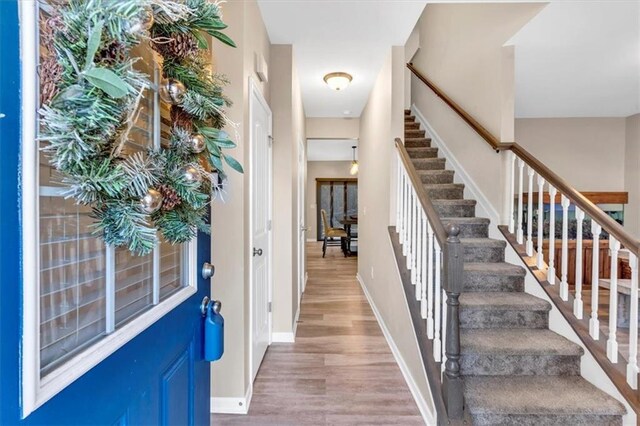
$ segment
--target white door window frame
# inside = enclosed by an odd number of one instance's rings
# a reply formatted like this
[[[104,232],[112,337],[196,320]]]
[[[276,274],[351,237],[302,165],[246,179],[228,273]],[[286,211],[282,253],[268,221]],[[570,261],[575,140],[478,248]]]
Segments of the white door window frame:
[[[36,0],[21,0],[19,4],[22,88],[21,182],[23,282],[21,358],[21,417],[26,417],[73,382],[197,292],[198,278],[196,272],[197,239],[186,245],[186,286],[161,302],[155,296],[153,307],[117,329],[110,330],[107,319],[107,335],[74,356],[42,378],[40,364],[40,295],[39,222],[39,196],[52,192],[50,188],[39,189],[39,178],[37,133],[38,83],[37,71],[38,49],[38,6]],[[154,277],[154,295],[158,294],[158,280]],[[114,307],[113,299],[106,301],[107,308]],[[154,257],[158,257],[159,247],[155,248]],[[159,143],[159,136],[154,136],[155,144]],[[106,312],[113,320],[114,312]],[[108,257],[111,249],[105,248]],[[154,131],[159,135],[159,126]]]
[[[253,162],[253,153],[255,139],[254,135],[253,118],[253,102],[258,102],[268,111],[269,131],[270,138],[272,134],[273,119],[272,112],[266,100],[262,94],[253,78],[249,76],[249,141],[248,145],[249,151],[249,173],[255,170]],[[254,280],[253,271],[253,265],[249,269],[249,372],[249,377],[254,378],[253,363],[253,320],[255,307],[253,305],[253,284]],[[273,233],[270,225],[268,231],[268,248],[267,252],[268,258],[268,300],[271,305],[273,298],[273,255]],[[273,201],[273,148],[271,142],[268,151],[268,175],[269,179],[268,188],[268,211],[269,223],[272,223]],[[247,249],[247,254],[250,260],[253,256],[254,236],[253,220],[250,216],[249,223],[249,227],[250,243]],[[253,212],[253,197],[254,189],[251,177],[249,180],[249,211]],[[272,312],[268,312],[268,338],[269,346],[272,342]],[[253,390],[253,380],[250,380],[250,389]]]

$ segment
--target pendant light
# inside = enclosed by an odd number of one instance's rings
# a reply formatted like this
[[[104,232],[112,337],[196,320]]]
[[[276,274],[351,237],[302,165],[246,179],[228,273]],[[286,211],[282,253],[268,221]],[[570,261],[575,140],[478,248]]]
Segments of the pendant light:
[[[355,157],[356,154],[355,149],[356,151],[356,146],[352,146],[353,152],[353,157],[350,169],[350,174],[352,175],[356,175],[358,172],[359,167],[358,162]]]

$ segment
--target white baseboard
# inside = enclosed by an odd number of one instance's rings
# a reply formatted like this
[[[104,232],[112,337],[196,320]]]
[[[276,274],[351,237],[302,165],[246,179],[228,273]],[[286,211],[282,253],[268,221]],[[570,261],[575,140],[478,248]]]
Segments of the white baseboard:
[[[309,242],[317,242],[319,241],[315,238],[307,238],[306,241]]]
[[[468,175],[460,163],[449,149],[443,140],[427,120],[414,103],[411,108],[418,121],[422,126],[435,144],[440,150],[455,172],[461,179],[465,186],[470,192],[472,196],[486,213],[494,224],[501,224],[499,212],[494,208],[485,195],[476,184],[474,180]]]
[[[295,336],[294,332],[273,332],[272,335],[272,342],[275,343],[294,343],[295,341]]]
[[[249,386],[246,395],[243,397],[210,397],[210,412],[217,414],[246,414],[248,413],[252,395],[252,386]]]
[[[360,274],[357,272],[356,277],[368,301],[394,357],[400,369],[410,391],[417,405],[426,425],[436,425],[436,419],[429,407],[427,402],[419,391],[418,386],[410,372],[406,363],[392,337],[381,315],[369,293]]]

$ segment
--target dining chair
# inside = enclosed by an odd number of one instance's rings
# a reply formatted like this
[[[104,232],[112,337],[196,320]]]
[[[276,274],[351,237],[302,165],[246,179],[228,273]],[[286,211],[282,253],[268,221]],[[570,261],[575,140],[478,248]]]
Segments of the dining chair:
[[[327,218],[327,214],[325,210],[321,208],[321,214],[323,226],[323,235],[324,235],[322,248],[323,258],[325,257],[327,246],[340,246],[343,252],[345,257],[347,257],[347,252],[348,236],[346,231],[342,228],[336,228],[330,227]],[[334,238],[340,238],[340,242],[334,240]]]

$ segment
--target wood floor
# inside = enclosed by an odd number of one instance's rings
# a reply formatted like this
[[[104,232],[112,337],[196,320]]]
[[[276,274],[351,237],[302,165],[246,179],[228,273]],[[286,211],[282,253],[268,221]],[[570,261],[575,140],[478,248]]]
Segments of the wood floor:
[[[267,352],[254,384],[253,396],[248,415],[211,415],[211,425],[424,425],[422,418],[366,299],[356,279],[357,257],[344,258],[338,248],[328,248],[326,258],[321,258],[321,243],[309,243],[307,247],[309,279],[303,298],[296,340],[293,344],[272,344]]]

